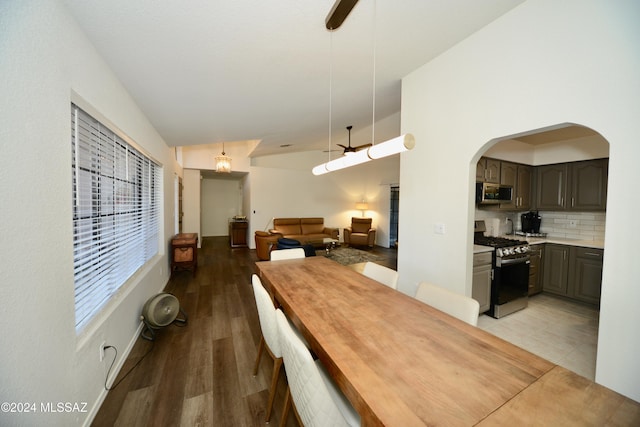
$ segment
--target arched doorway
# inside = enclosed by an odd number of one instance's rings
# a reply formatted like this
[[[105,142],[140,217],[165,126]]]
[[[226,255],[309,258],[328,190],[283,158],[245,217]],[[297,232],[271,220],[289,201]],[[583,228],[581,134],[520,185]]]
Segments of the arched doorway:
[[[591,379],[595,379],[599,310],[598,306],[602,269],[602,256],[597,262],[586,265],[581,257],[602,254],[606,219],[606,177],[598,196],[597,182],[580,173],[586,167],[606,167],[609,155],[609,143],[597,132],[587,127],[569,123],[557,125],[491,141],[476,155],[480,167],[491,168],[489,178],[477,173],[477,180],[495,179],[500,184],[514,186],[515,201],[497,205],[476,205],[474,219],[486,221],[487,231],[494,235],[529,241],[532,252],[531,262],[537,274],[530,276],[529,307],[500,319],[482,316],[479,322],[480,327]],[[534,210],[542,219],[539,236],[517,235],[522,229],[522,213]],[[581,204],[575,197],[586,197],[592,194],[604,199],[604,206]],[[587,282],[592,289],[590,298],[582,294],[581,286]],[[555,204],[544,204],[545,199],[558,200]],[[547,186],[558,192],[549,196]],[[534,252],[542,258],[534,263]],[[518,180],[524,176],[524,188]],[[529,171],[522,175],[518,173],[521,169]],[[593,294],[597,285],[597,299]]]

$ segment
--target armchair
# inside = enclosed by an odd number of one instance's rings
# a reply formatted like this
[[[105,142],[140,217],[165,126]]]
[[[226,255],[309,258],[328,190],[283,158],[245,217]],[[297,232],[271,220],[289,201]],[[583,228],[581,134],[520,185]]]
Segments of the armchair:
[[[274,234],[266,232],[260,231],[256,231],[255,234],[256,252],[259,260],[270,260],[270,253],[272,249],[277,243],[278,239],[283,236],[280,234]]]
[[[372,218],[362,218],[352,217],[351,227],[344,228],[344,243],[350,245],[359,245],[373,247],[375,242],[376,229],[371,227],[372,223]]]

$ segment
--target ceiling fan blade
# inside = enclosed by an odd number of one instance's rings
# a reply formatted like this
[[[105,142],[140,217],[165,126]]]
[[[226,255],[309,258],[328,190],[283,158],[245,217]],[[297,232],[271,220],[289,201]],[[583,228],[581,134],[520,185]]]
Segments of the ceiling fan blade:
[[[335,144],[345,149],[348,149],[352,147],[348,147],[341,144]]]

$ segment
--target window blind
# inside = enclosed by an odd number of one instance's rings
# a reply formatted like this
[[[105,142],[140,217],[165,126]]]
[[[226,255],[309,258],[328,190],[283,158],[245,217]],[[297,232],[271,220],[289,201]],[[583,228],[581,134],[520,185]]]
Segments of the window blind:
[[[159,241],[161,194],[161,167],[76,105],[71,103],[72,148],[74,269],[76,333],[80,331],[101,309],[126,281],[149,260],[158,253]]]

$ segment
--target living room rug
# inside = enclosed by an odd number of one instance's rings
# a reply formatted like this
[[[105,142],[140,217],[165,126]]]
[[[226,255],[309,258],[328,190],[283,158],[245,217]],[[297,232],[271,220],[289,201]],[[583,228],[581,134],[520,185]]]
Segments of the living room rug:
[[[318,256],[325,256],[343,265],[350,265],[379,259],[379,257],[372,253],[349,247],[339,247],[332,250],[327,255],[324,249],[316,251]]]

